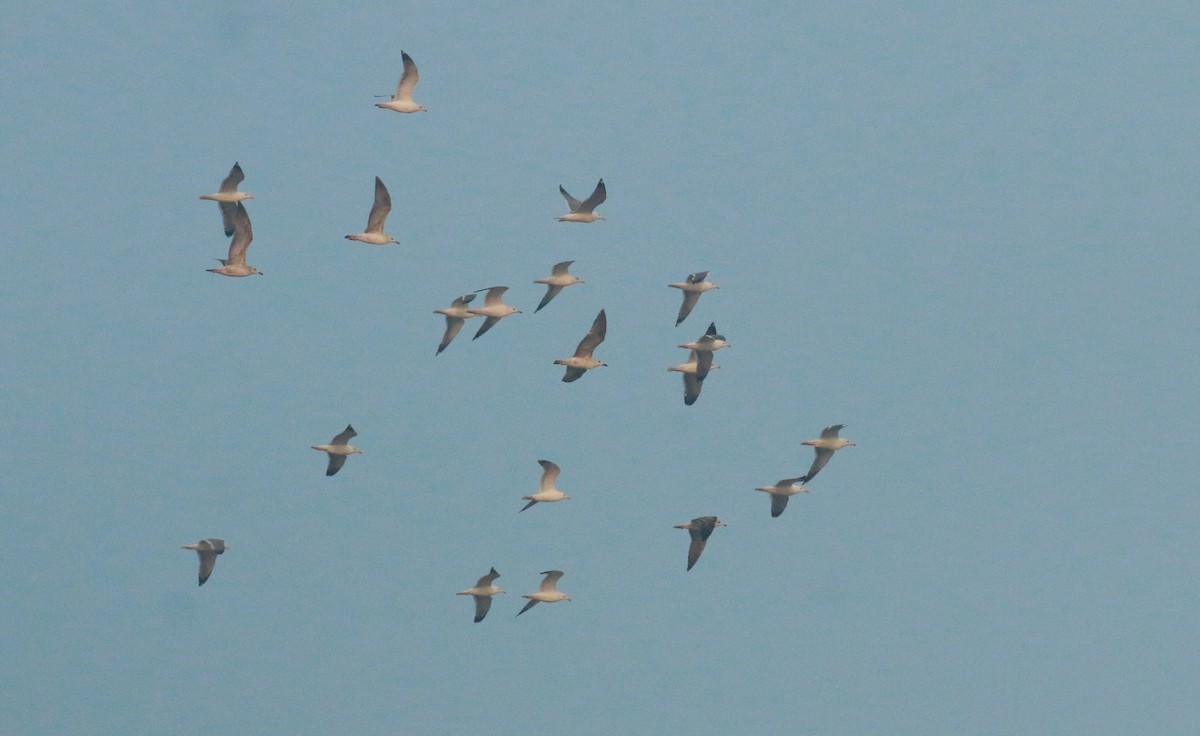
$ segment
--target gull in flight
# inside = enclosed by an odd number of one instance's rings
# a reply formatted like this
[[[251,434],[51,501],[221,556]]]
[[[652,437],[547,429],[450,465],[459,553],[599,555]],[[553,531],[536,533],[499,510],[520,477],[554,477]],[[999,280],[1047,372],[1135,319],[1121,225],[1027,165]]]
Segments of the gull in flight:
[[[694,273],[687,276],[685,282],[668,284],[669,288],[676,288],[683,291],[683,301],[677,317],[676,326],[686,319],[698,301],[701,294],[707,291],[720,288],[720,287],[706,280],[708,271]]]
[[[474,293],[487,292],[483,308],[467,309],[470,314],[484,316],[486,319],[472,339],[476,339],[488,331],[501,319],[522,311],[503,303],[503,294],[510,287],[504,286],[496,286],[479,290]]]
[[[559,222],[574,222],[589,223],[606,219],[602,216],[592,211],[606,200],[606,189],[603,179],[601,179],[590,196],[582,202],[574,198],[560,185],[560,192],[569,205],[570,213],[557,218]]]
[[[570,260],[554,264],[551,277],[535,280],[535,284],[544,284],[548,286],[546,293],[536,309],[535,313],[545,306],[560,293],[563,288],[579,283],[584,283],[584,280],[568,273],[568,268],[575,261]]]
[[[855,446],[854,442],[838,436],[840,430],[847,425],[841,424],[826,427],[822,430],[820,438],[802,442],[801,444],[814,447],[815,453],[815,458],[807,474],[799,479],[803,484],[809,481],[828,463],[835,451],[847,446]]]
[[[349,455],[356,454],[362,454],[362,450],[348,444],[349,440],[358,435],[350,424],[344,431],[334,437],[329,444],[312,446],[312,449],[328,453],[329,459],[326,475],[333,476],[341,469]]]
[[[381,103],[376,103],[376,107],[403,113],[412,113],[427,110],[424,107],[414,102],[412,97],[414,89],[419,80],[419,74],[414,61],[406,52],[401,51],[404,69],[395,91],[389,102]]]
[[[684,392],[684,403],[689,406],[694,404],[700,394],[703,382],[711,369],[717,369],[721,367],[712,363],[713,355],[711,351],[698,352],[691,349],[688,361],[682,364],[669,367],[668,371],[680,372],[683,376]]]
[[[474,623],[480,623],[487,614],[491,606],[493,596],[507,592],[493,583],[501,575],[492,567],[489,573],[479,578],[475,586],[466,590],[456,593],[456,595],[468,595],[473,596],[475,604],[475,610]]]
[[[192,550],[197,552],[199,559],[198,585],[203,585],[209,578],[214,568],[217,556],[224,553],[228,549],[223,539],[210,538],[201,540],[194,544],[182,546],[182,549]]]
[[[540,502],[554,502],[566,499],[570,500],[570,496],[557,489],[556,480],[560,473],[560,467],[551,461],[545,460],[537,460],[544,471],[541,478],[538,492],[521,498],[530,502],[519,511],[523,512]]]
[[[527,611],[539,602],[553,603],[565,600],[570,601],[569,597],[557,590],[555,583],[564,575],[563,571],[552,570],[541,573],[545,576],[537,593],[522,596],[530,601],[517,613],[517,617]]]
[[[263,275],[257,268],[246,264],[246,252],[253,238],[251,223],[244,205],[238,201],[234,216],[234,233],[229,248],[227,259],[218,259],[222,264],[221,268],[207,269],[209,272],[231,277],[244,277],[254,274]]]
[[[589,331],[579,343],[572,358],[554,360],[555,365],[567,366],[562,381],[572,382],[578,379],[587,371],[607,364],[594,358],[593,351],[605,340],[607,323],[605,310],[603,308],[595,319]]]
[[[234,232],[234,217],[237,203],[247,199],[254,199],[252,194],[237,191],[238,185],[246,178],[239,164],[236,161],[226,178],[222,181],[218,193],[201,195],[199,199],[204,200],[217,201],[222,218],[224,230],[226,237],[232,236]]]
[[[809,490],[801,485],[796,485],[800,478],[782,479],[773,486],[755,488],[754,490],[771,494],[771,514],[773,518],[781,515],[786,507],[790,496],[800,493],[805,493]]]
[[[370,211],[366,230],[362,233],[346,235],[344,239],[375,245],[385,245],[400,242],[384,231],[385,222],[392,208],[392,204],[389,192],[379,177],[375,177],[375,193],[373,205]]]
[[[675,526],[674,528],[687,529],[691,538],[688,554],[687,571],[695,565],[704,549],[708,539],[716,528],[727,525],[715,516],[696,517],[689,523]]]
[[[460,331],[465,321],[477,315],[470,313],[466,305],[476,298],[476,294],[472,293],[456,297],[449,308],[434,310],[434,313],[445,315],[446,328],[441,341],[435,354],[439,354],[446,349]]]
[[[723,335],[717,334],[715,324],[710,322],[710,326],[704,335],[696,341],[678,345],[678,347],[685,349],[693,350],[698,353],[707,352],[711,353],[716,350],[727,347],[731,347],[731,344],[726,341]]]

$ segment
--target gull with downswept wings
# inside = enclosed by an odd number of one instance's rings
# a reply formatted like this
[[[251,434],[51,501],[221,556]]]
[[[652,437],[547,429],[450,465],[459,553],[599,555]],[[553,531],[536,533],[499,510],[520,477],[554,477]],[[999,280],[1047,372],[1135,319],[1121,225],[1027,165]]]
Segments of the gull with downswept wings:
[[[547,291],[535,310],[535,313],[544,307],[560,293],[565,287],[579,283],[584,283],[584,280],[568,273],[568,267],[576,261],[570,260],[555,264],[552,269],[552,276],[534,281],[534,283],[547,285]]]
[[[814,447],[815,453],[815,458],[807,474],[799,478],[800,482],[805,483],[811,480],[828,463],[834,452],[847,446],[855,446],[855,442],[839,437],[839,431],[847,425],[839,424],[825,427],[822,431],[820,438],[802,442],[801,444]]]
[[[683,301],[677,317],[676,327],[689,315],[703,293],[707,291],[720,288],[719,286],[707,281],[708,271],[694,273],[687,276],[685,282],[668,284],[668,287],[680,289],[683,293]]]
[[[444,334],[435,354],[439,354],[446,349],[460,331],[466,320],[478,316],[469,312],[467,305],[476,298],[475,292],[456,297],[449,308],[433,310],[437,314],[445,315],[446,326]]]
[[[708,539],[716,528],[727,525],[715,516],[696,517],[687,524],[677,525],[673,528],[688,530],[691,540],[688,551],[687,566],[688,571],[695,565],[704,549]]]
[[[668,371],[680,372],[683,378],[684,390],[684,403],[689,406],[693,405],[699,397],[703,383],[710,370],[720,368],[720,366],[712,363],[713,357],[712,351],[702,351],[690,350],[688,362],[669,367]]]
[[[388,102],[375,104],[376,107],[403,113],[411,113],[427,110],[413,101],[413,94],[415,87],[419,80],[418,70],[412,58],[402,50],[403,72],[395,91]]]
[[[594,321],[589,331],[579,343],[575,352],[571,358],[554,360],[555,365],[562,365],[566,367],[562,382],[572,382],[578,379],[587,371],[607,364],[593,357],[593,351],[605,340],[607,324],[605,310],[601,309]]]
[[[600,179],[592,194],[585,200],[581,202],[573,197],[560,185],[560,192],[567,202],[570,209],[570,213],[557,218],[559,222],[572,222],[589,223],[605,219],[602,215],[595,213],[594,209],[606,200],[606,187],[604,181]]]
[[[484,334],[503,318],[522,311],[503,303],[503,294],[510,287],[504,286],[496,286],[478,290],[474,293],[487,292],[485,298],[483,307],[466,310],[473,315],[485,316],[485,320],[472,339],[476,339]]]
[[[518,612],[517,616],[521,615],[538,603],[556,603],[564,600],[571,601],[569,597],[557,590],[555,583],[564,575],[562,571],[552,570],[541,573],[545,576],[537,593],[522,596],[530,601]]]
[[[234,223],[234,233],[229,248],[227,259],[218,259],[222,264],[221,268],[207,269],[209,272],[231,277],[243,277],[256,274],[263,275],[256,267],[247,265],[246,260],[246,253],[253,238],[252,226],[246,210],[242,202],[237,202],[235,206]]]
[[[479,578],[475,586],[466,590],[456,593],[456,595],[468,595],[473,596],[475,604],[475,611],[474,622],[478,623],[482,621],[490,609],[492,602],[492,597],[499,594],[505,594],[505,590],[495,585],[494,581],[501,575],[492,567],[489,573]]]
[[[374,201],[369,214],[368,223],[365,231],[361,233],[345,235],[345,239],[373,245],[384,245],[400,242],[384,231],[386,220],[392,208],[392,203],[389,192],[380,178],[376,175]]]
[[[329,459],[326,474],[328,476],[333,476],[341,469],[349,455],[356,454],[362,454],[362,450],[348,444],[349,440],[357,436],[356,432],[350,424],[344,431],[334,437],[329,444],[312,446],[314,450],[325,452],[329,455]]]
[[[222,216],[224,232],[227,237],[232,236],[234,232],[234,218],[236,211],[236,204],[241,201],[255,198],[251,194],[237,190],[238,185],[245,179],[245,175],[239,163],[235,162],[228,175],[221,183],[217,193],[202,195],[198,199],[217,202]]]
[[[801,485],[796,484],[801,481],[800,477],[781,480],[773,486],[755,488],[754,490],[771,494],[771,517],[779,517],[786,508],[790,496],[800,493],[805,493],[809,490]]]
[[[217,556],[224,553],[228,548],[222,539],[209,538],[201,540],[194,544],[182,546],[182,549],[192,550],[197,552],[199,559],[198,585],[202,586],[209,578],[214,568]]]
[[[544,471],[541,478],[538,492],[527,496],[523,496],[522,500],[530,501],[519,512],[523,512],[540,502],[556,502],[562,500],[570,500],[570,496],[557,489],[556,480],[560,473],[560,466],[550,461],[542,459],[537,461]]]

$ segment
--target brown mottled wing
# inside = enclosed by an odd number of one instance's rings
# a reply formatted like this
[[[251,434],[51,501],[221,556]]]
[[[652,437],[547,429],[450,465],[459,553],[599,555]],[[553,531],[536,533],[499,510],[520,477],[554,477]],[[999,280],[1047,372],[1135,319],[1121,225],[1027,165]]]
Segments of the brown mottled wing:
[[[604,340],[606,336],[607,323],[605,310],[603,308],[595,319],[589,331],[581,341],[578,346],[574,354],[575,357],[591,357],[596,347],[600,345]]]

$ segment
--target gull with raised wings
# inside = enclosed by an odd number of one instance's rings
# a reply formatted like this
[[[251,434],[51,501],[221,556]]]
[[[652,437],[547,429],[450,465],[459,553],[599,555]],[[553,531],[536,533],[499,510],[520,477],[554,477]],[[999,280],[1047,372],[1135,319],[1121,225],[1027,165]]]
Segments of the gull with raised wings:
[[[704,549],[708,539],[716,528],[727,525],[715,516],[696,517],[690,523],[675,526],[675,528],[688,530],[691,540],[688,552],[687,567],[689,571],[695,565]]]
[[[427,109],[413,101],[413,94],[415,87],[419,80],[418,70],[412,58],[402,50],[403,72],[395,91],[388,102],[375,104],[376,107],[403,113],[412,113],[426,110]]]
[[[584,280],[568,273],[568,267],[576,261],[570,260],[555,264],[552,269],[552,276],[537,280],[533,283],[547,285],[547,291],[535,310],[535,313],[545,306],[561,292],[563,288],[579,283],[584,283]]]
[[[696,341],[678,345],[678,347],[685,349],[693,350],[699,353],[704,352],[710,352],[732,346],[725,339],[723,335],[717,334],[715,323],[710,323],[709,328],[703,336]]]
[[[539,602],[552,603],[572,600],[567,596],[556,589],[556,582],[565,574],[561,571],[552,570],[541,573],[546,576],[541,583],[537,593],[522,596],[530,601],[518,612],[517,616],[521,615]]]
[[[385,245],[400,242],[384,231],[386,220],[392,208],[392,203],[389,192],[380,178],[375,176],[375,185],[374,202],[369,214],[368,223],[365,231],[361,233],[345,235],[345,239],[373,245]]]
[[[465,321],[478,315],[470,313],[466,305],[476,298],[475,292],[456,297],[449,308],[433,310],[437,314],[445,315],[446,326],[444,334],[435,354],[439,354],[446,349],[460,331]]]
[[[255,198],[251,194],[238,191],[237,187],[246,178],[239,163],[235,162],[228,175],[221,183],[218,193],[202,195],[198,199],[214,201],[218,203],[219,210],[222,216],[224,232],[227,237],[232,236],[235,230],[234,225],[234,218],[236,211],[236,204],[241,201]]]
[[[348,444],[349,440],[357,436],[356,432],[350,424],[344,431],[334,437],[329,444],[312,446],[314,450],[326,452],[329,456],[326,476],[333,476],[341,469],[349,455],[356,454],[362,454],[362,450]]]
[[[786,507],[790,496],[800,493],[805,493],[809,490],[802,485],[796,485],[800,478],[782,479],[773,486],[755,488],[754,490],[771,494],[771,514],[773,518],[781,515]]]
[[[530,501],[519,512],[523,512],[540,502],[556,502],[562,500],[570,500],[570,496],[557,489],[556,480],[560,473],[560,466],[550,461],[542,459],[537,461],[543,470],[538,492],[527,496],[523,496],[522,500]]]
[[[489,573],[479,578],[475,586],[466,590],[456,593],[456,595],[468,595],[473,596],[475,604],[475,611],[474,622],[479,623],[484,619],[490,609],[493,596],[506,593],[505,590],[495,585],[494,581],[501,575],[492,567]]]
[[[198,585],[203,585],[210,577],[214,568],[217,556],[224,553],[228,548],[222,539],[209,538],[201,540],[194,544],[182,546],[182,549],[192,550],[197,552],[199,559]]]
[[[246,210],[243,203],[239,202],[235,204],[234,225],[234,233],[229,248],[227,259],[218,259],[222,264],[221,268],[207,269],[209,272],[231,277],[243,277],[255,274],[263,275],[257,268],[246,264],[246,253],[253,238],[252,226]]]
[[[605,219],[602,215],[595,213],[594,209],[606,200],[606,189],[603,179],[600,179],[592,194],[585,200],[581,202],[573,197],[560,185],[560,192],[567,202],[570,210],[569,214],[558,217],[558,222],[572,222],[589,223]]]
[[[483,307],[466,310],[473,315],[485,316],[485,320],[472,339],[476,339],[484,334],[503,318],[522,311],[503,303],[503,294],[510,287],[504,286],[495,286],[478,290],[474,293],[487,292]]]
[[[856,446],[853,441],[839,437],[839,431],[847,425],[842,424],[827,426],[822,430],[820,438],[802,442],[801,444],[814,447],[815,453],[815,458],[807,474],[799,479],[803,484],[809,481],[828,463],[834,452],[847,446]]]
[[[676,327],[691,313],[701,294],[707,291],[721,288],[706,280],[708,272],[704,271],[688,275],[683,283],[677,283],[667,284],[671,288],[680,289],[683,293],[683,301],[677,317]]]
[[[593,357],[593,351],[605,340],[607,323],[605,310],[603,308],[595,319],[589,331],[579,343],[575,352],[571,358],[554,360],[555,365],[562,365],[566,367],[562,382],[572,382],[578,379],[587,371],[607,364]]]

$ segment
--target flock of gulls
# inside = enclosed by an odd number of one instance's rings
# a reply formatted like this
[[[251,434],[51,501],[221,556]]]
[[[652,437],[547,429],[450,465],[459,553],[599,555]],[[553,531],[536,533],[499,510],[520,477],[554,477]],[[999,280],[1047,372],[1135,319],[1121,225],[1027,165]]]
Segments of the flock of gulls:
[[[236,162],[215,193],[203,195],[199,199],[217,202],[225,234],[230,240],[227,257],[219,260],[222,266],[207,271],[232,278],[263,274],[246,262],[247,252],[253,238],[251,222],[244,202],[255,197],[237,189],[245,179],[243,168]],[[433,310],[445,318],[445,330],[435,354],[445,352],[469,318],[484,317],[472,340],[481,337],[506,317],[522,311],[502,301],[508,287],[500,285],[457,296],[447,308]],[[856,443],[839,436],[842,424],[825,427],[818,438],[801,443],[814,448],[815,456],[806,474],[754,489],[771,496],[771,517],[781,516],[791,496],[809,491],[805,486],[824,468],[836,451]],[[685,405],[693,406],[710,371],[721,367],[713,363],[714,352],[732,346],[712,323],[699,339],[677,346],[688,351],[688,360],[667,370],[682,373]],[[591,369],[607,365],[593,355],[606,338],[607,316],[602,308],[570,357],[553,361],[565,368],[562,382],[575,382]],[[393,204],[383,180],[375,177],[374,199],[364,232],[346,235],[345,239],[378,246],[400,243],[384,229]],[[416,63],[402,50],[403,74],[388,102],[376,103],[377,108],[404,113],[426,112],[425,108],[412,100],[419,77]],[[559,222],[592,223],[606,219],[594,210],[606,201],[608,191],[602,178],[589,196],[580,202],[559,185],[570,212],[557,218]],[[701,516],[674,527],[688,531],[687,571],[696,565],[712,533],[726,524],[716,516]],[[684,281],[667,285],[682,292],[683,299],[675,321],[677,327],[689,316],[704,293],[721,288],[708,280],[708,270],[689,274]],[[518,510],[523,512],[540,503],[552,503],[572,498],[556,487],[561,468],[551,460],[537,460],[543,471],[538,491],[520,499],[529,502]],[[311,449],[328,454],[327,477],[339,473],[349,456],[363,452],[349,443],[358,433],[349,425],[326,444],[314,445]],[[493,597],[507,592],[494,583],[501,574],[493,567],[472,586],[456,594],[474,598],[476,623],[482,621],[490,610]],[[567,287],[585,282],[568,271],[574,260],[554,264],[550,276],[533,281],[548,288],[534,312],[541,311]],[[196,552],[199,558],[199,586],[211,577],[217,557],[229,549],[223,539],[209,538],[182,547]],[[564,571],[547,570],[537,592],[521,596],[529,602],[517,613],[518,617],[539,603],[554,603],[572,600],[556,587]],[[471,306],[478,294],[486,292],[481,306]]]

